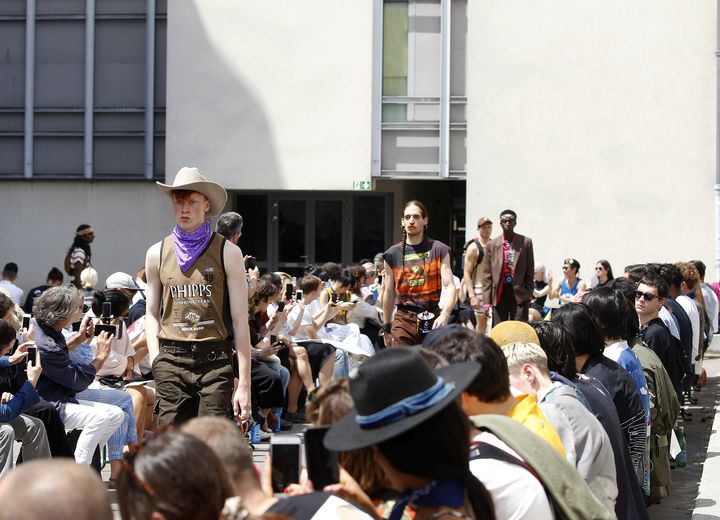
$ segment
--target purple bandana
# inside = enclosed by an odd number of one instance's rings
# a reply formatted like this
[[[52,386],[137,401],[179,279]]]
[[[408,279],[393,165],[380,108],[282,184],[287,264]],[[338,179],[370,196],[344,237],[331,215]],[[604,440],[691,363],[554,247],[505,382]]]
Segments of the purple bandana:
[[[179,266],[182,272],[187,271],[193,264],[205,249],[212,237],[211,227],[209,221],[205,221],[198,229],[191,233],[184,232],[177,224],[173,231],[173,241],[176,258]]]

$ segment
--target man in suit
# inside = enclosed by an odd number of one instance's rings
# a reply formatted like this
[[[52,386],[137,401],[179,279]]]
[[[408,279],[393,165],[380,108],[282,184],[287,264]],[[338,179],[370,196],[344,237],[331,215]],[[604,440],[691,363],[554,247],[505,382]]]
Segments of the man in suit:
[[[529,304],[533,293],[534,257],[532,239],[513,232],[517,222],[516,213],[512,210],[503,210],[500,215],[500,224],[503,230],[503,234],[490,241],[486,247],[485,253],[487,258],[483,275],[483,300],[485,304],[491,304],[493,308],[493,324],[509,320],[528,321]]]

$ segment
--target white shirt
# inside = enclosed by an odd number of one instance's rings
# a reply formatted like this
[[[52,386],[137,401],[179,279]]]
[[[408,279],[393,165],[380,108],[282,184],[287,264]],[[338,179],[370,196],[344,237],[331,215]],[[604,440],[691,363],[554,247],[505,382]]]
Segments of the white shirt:
[[[679,331],[678,326],[675,320],[672,316],[672,313],[664,306],[660,308],[659,314],[659,318],[663,321],[670,331],[671,335],[677,339],[681,340]]]
[[[711,322],[712,333],[718,332],[719,323],[718,308],[718,300],[717,296],[712,288],[706,284],[702,282],[702,292],[706,307],[706,311]]]
[[[297,305],[289,312],[286,323],[283,328],[283,334],[289,334],[289,333],[297,322],[298,318],[302,320],[300,327],[293,339],[299,340],[304,339],[308,339],[308,337],[304,330],[304,326],[312,324],[312,315],[308,305],[304,309],[303,315],[300,318],[300,306]]]
[[[534,475],[524,468],[515,464],[488,458],[470,460],[470,470],[477,479],[481,481],[491,495],[495,509],[495,515],[497,519],[518,520],[532,518],[532,520],[553,520],[554,516],[543,487]],[[483,432],[473,438],[473,442],[483,442],[494,446],[521,460],[523,459],[504,442],[490,432]]]
[[[14,303],[20,305],[24,292],[24,291],[10,281],[8,280],[0,280],[0,288],[6,291]]]
[[[699,313],[695,304],[687,295],[680,295],[675,299],[682,307],[685,311],[690,319],[692,328],[692,344],[693,348],[692,353],[693,363],[699,352],[699,347],[701,339],[700,322]]]

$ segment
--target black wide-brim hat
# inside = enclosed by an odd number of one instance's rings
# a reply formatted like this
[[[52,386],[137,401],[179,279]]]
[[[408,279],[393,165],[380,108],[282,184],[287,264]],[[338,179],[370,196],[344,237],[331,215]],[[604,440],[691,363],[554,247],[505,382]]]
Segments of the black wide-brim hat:
[[[395,437],[411,429],[432,417],[454,401],[479,373],[480,365],[475,362],[456,363],[433,371],[418,352],[409,348],[397,347],[382,351],[358,367],[349,377],[350,392],[356,407],[330,428],[324,439],[325,448],[335,451],[347,451],[367,447]],[[368,417],[422,394],[438,384],[439,378],[444,378],[444,396],[425,408],[402,415],[391,422],[381,422],[376,425],[360,425],[357,416]]]

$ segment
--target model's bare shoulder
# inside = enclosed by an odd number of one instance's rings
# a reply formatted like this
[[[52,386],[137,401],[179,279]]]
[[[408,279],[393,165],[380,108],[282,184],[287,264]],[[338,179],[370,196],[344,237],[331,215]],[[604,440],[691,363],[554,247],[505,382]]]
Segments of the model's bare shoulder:
[[[161,242],[157,242],[159,243],[154,244],[148,249],[146,254],[145,265],[146,271],[157,271],[159,267],[159,263],[161,246]]]

